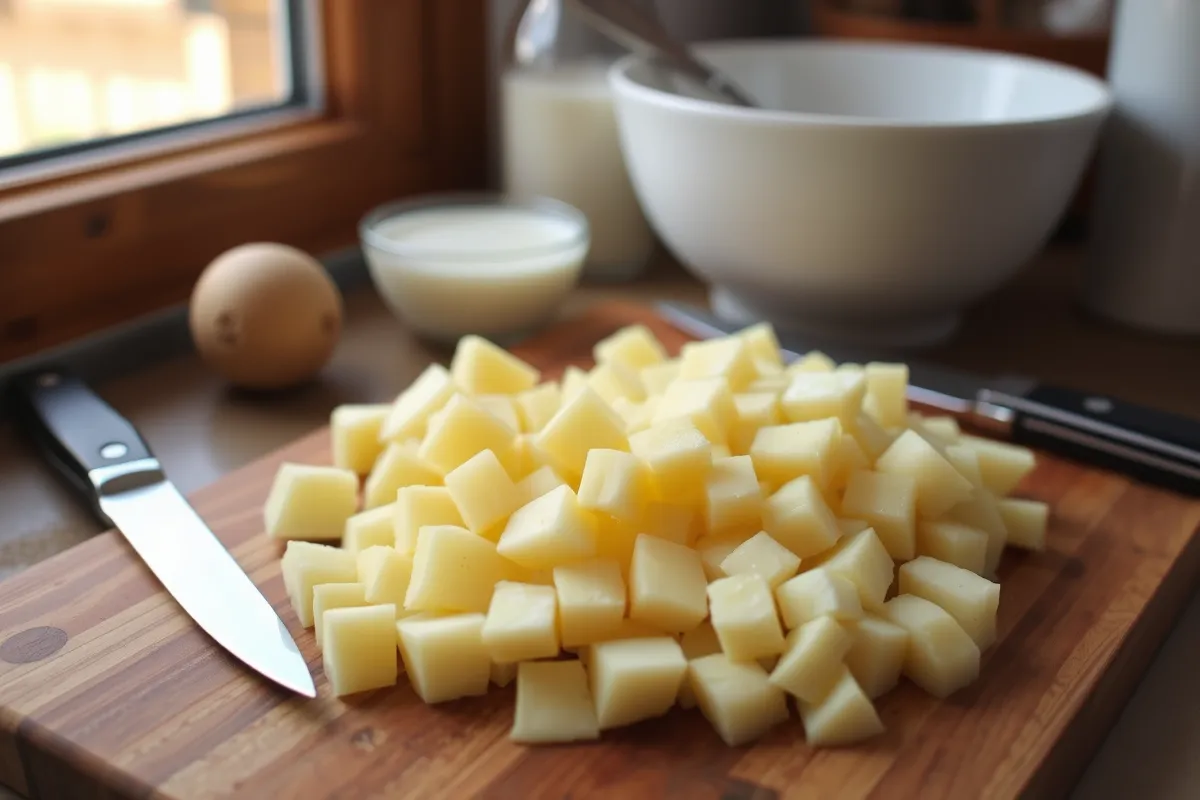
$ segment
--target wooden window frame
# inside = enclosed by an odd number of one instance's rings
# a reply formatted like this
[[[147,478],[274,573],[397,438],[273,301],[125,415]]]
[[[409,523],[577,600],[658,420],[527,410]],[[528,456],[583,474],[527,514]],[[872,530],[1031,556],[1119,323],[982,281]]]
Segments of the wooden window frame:
[[[368,209],[389,199],[424,192],[482,188],[487,180],[487,0],[318,0],[323,108],[318,112],[286,108],[253,124],[238,123],[207,137],[180,137],[154,150],[132,149],[104,160],[9,184],[0,173],[0,363],[20,358],[185,301],[202,268],[221,251],[247,241],[282,241],[318,255],[355,244],[357,222]]]

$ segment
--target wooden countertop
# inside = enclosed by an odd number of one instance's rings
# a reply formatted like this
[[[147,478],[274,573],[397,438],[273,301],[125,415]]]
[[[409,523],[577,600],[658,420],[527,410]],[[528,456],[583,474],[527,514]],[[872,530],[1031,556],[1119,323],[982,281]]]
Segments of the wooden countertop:
[[[330,410],[341,402],[380,402],[392,398],[432,359],[443,355],[415,340],[384,308],[368,284],[346,292],[346,330],[337,354],[318,382],[295,391],[264,397],[230,391],[190,353],[163,360],[95,386],[139,427],[176,483],[187,493],[326,422]],[[1058,247],[1030,266],[1017,280],[972,311],[955,341],[924,357],[982,372],[1018,371],[1089,391],[1106,393],[1200,417],[1200,341],[1171,340],[1137,334],[1090,319],[1074,307],[1072,286],[1080,263],[1077,250]],[[1200,797],[1200,697],[1193,678],[1200,673],[1200,599],[1194,599],[1075,792],[1075,797]],[[10,575],[81,541],[100,529],[6,424],[0,427],[0,577]],[[636,285],[582,288],[563,311],[567,315],[597,300],[618,296],[651,300],[667,297],[704,302],[705,290],[675,265],[664,262]]]

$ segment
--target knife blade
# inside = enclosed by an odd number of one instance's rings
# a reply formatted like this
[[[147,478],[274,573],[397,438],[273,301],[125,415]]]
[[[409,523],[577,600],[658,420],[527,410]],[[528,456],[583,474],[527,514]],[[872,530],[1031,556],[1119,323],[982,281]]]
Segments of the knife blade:
[[[1127,474],[1143,481],[1189,494],[1200,495],[1200,420],[1135,405],[1119,399],[1050,385],[1025,376],[1000,376],[991,378],[906,358],[902,359],[909,369],[909,400],[960,418],[966,423],[1022,445],[1052,451],[1069,458]],[[658,302],[657,313],[680,330],[703,340],[735,333],[739,328],[698,307],[678,302]],[[863,348],[824,348],[820,349],[834,361],[864,364],[888,359]],[[786,333],[779,334],[788,361],[804,356],[811,349]]]
[[[70,484],[89,503],[101,522],[117,529],[185,612],[218,644],[258,673],[301,695],[315,698],[315,688],[308,666],[285,625],[263,595],[170,480],[137,429],[77,377],[62,369],[45,369],[17,375],[11,381],[10,398],[14,415]]]

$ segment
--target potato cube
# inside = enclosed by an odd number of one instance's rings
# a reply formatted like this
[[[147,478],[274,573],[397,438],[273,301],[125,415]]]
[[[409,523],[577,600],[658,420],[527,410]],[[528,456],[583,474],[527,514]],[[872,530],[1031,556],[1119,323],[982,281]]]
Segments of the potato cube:
[[[595,366],[588,374],[587,383],[598,395],[611,405],[620,400],[639,403],[645,400],[646,392],[636,371],[618,363],[603,363]]]
[[[720,568],[723,573],[730,576],[741,575],[758,575],[773,589],[796,574],[802,560],[780,544],[763,530],[739,545],[722,560]]]
[[[837,365],[830,357],[819,351],[812,351],[802,356],[788,366],[787,371],[790,375],[808,372],[833,372]]]
[[[831,616],[821,616],[810,620],[789,633],[785,651],[768,678],[772,684],[805,702],[817,703],[826,697],[841,677],[844,658],[851,647],[852,635]]]
[[[493,662],[490,671],[490,682],[494,685],[500,688],[504,688],[517,679],[520,662],[500,663]]]
[[[564,404],[575,397],[583,388],[587,386],[587,372],[574,365],[570,365],[565,368],[560,381],[562,396],[562,403]]]
[[[450,472],[483,450],[491,450],[511,474],[516,471],[515,456],[516,431],[498,417],[489,412],[472,399],[457,394],[429,425],[429,430],[419,448],[420,458],[443,475]]]
[[[975,528],[949,521],[923,522],[917,526],[917,553],[926,556],[958,566],[981,575],[985,573],[988,544],[988,537],[986,533]]]
[[[850,433],[843,433],[838,442],[837,447],[832,459],[830,477],[827,490],[838,491],[843,493],[852,475],[857,471],[869,469],[871,463],[855,436]]]
[[[911,476],[916,485],[915,500],[917,514],[925,518],[937,518],[954,506],[970,498],[974,488],[970,481],[960,473],[927,441],[914,431],[909,430],[902,433],[877,460],[875,466],[877,472],[895,475]]]
[[[560,486],[519,509],[511,515],[499,539],[497,550],[500,555],[525,568],[534,570],[551,569],[560,565],[584,560],[596,554],[596,542],[595,523],[586,510],[581,508],[574,492],[567,486]]]
[[[866,364],[865,373],[867,394],[871,397],[878,422],[886,428],[906,426],[909,411],[907,397],[909,371],[907,365],[896,363],[873,363]]]
[[[736,747],[758,739],[778,724],[788,720],[789,714],[785,694],[768,681],[766,671],[757,663],[735,662],[723,654],[718,653],[697,658],[688,664],[687,682],[702,713],[726,745]]]
[[[877,608],[883,603],[894,578],[895,566],[892,558],[873,529],[868,528],[856,534],[851,535],[823,565],[830,573],[845,578],[856,586],[863,609]]]
[[[495,454],[490,450],[483,450],[445,475],[445,484],[467,526],[472,532],[495,540],[510,515],[520,507],[522,496]]]
[[[763,427],[756,434],[750,449],[756,473],[760,479],[782,484],[804,475],[810,476],[820,488],[826,486],[830,478],[842,431],[841,425],[836,418]]]
[[[653,495],[654,489],[649,468],[640,458],[626,451],[602,449],[593,449],[587,455],[577,495],[580,507],[595,512],[601,513],[627,523],[633,523],[639,520],[643,508]]]
[[[588,452],[594,449],[629,450],[629,442],[625,434],[624,420],[593,390],[585,386],[573,398],[565,399],[562,407],[537,435],[533,443],[546,454],[559,472],[566,478],[577,483],[583,472]]]
[[[804,726],[807,743],[813,747],[832,747],[854,744],[881,734],[886,730],[872,703],[848,669],[843,668],[840,678],[833,688],[823,700],[816,704],[799,703],[798,708]]]
[[[264,524],[267,535],[275,539],[328,540],[341,540],[346,522],[357,510],[358,496],[358,478],[352,471],[339,468],[290,463],[280,465],[264,506]]]
[[[378,508],[393,503],[397,498],[399,489],[408,486],[437,486],[442,484],[442,474],[418,455],[418,446],[408,443],[390,443],[372,469],[363,485],[363,504],[366,509]]]
[[[593,349],[594,360],[599,364],[616,363],[628,368],[637,370],[661,363],[667,358],[666,349],[646,325],[636,324],[624,327],[597,343]]]
[[[1049,515],[1049,506],[1043,502],[1014,498],[1006,498],[999,501],[998,509],[1007,529],[1007,545],[1035,551],[1045,550],[1046,534]]]
[[[1001,561],[1005,545],[1008,539],[1007,527],[1001,514],[996,496],[986,489],[976,487],[970,499],[953,507],[946,515],[945,520],[957,522],[984,532],[987,537],[983,576],[993,576]]]
[[[411,555],[415,550],[419,532],[422,527],[447,525],[464,527],[465,523],[448,489],[442,486],[410,486],[399,489],[395,505],[394,525],[396,550],[402,554]]]
[[[920,414],[911,411],[908,416],[908,427],[917,432],[954,463],[953,459],[945,451],[952,446],[962,447],[955,444],[955,437],[947,438],[934,427],[926,423],[927,418]],[[954,465],[959,468],[957,464]]]
[[[782,356],[781,347],[772,325],[766,322],[759,322],[751,325],[738,331],[733,335],[744,340],[747,344],[753,357],[756,362],[764,362],[778,366],[782,366]]]
[[[735,408],[729,386],[724,379],[719,378],[685,379],[679,378],[668,387],[657,407],[653,421],[653,427],[672,420],[687,419],[712,443],[725,443],[735,418]]]
[[[748,386],[744,394],[768,394],[778,399],[790,384],[792,378],[785,372],[778,374],[761,376]],[[782,424],[782,413],[780,419],[772,424]]]
[[[493,543],[463,528],[452,526],[427,526],[420,529],[413,558],[412,576],[405,598],[405,610],[485,612],[490,604],[494,586],[505,573],[506,566]]]
[[[844,425],[851,425],[860,413],[867,386],[862,375],[857,373],[819,372],[806,372],[793,376],[789,385],[780,398],[780,405],[784,418],[791,423],[814,421],[832,417],[839,418]]]
[[[541,430],[561,407],[562,397],[560,386],[556,382],[548,381],[520,393],[514,397],[513,402],[520,421],[520,430],[529,433],[535,433]]]
[[[706,656],[723,652],[720,641],[715,629],[710,621],[706,620],[698,626],[682,634],[680,638],[681,648],[685,656],[689,661]]]
[[[522,427],[521,419],[514,403],[514,398],[508,395],[492,394],[474,396],[472,399],[482,408],[500,419],[514,431],[520,431]]]
[[[398,553],[394,548],[387,546],[375,546],[359,552],[356,558],[358,581],[364,588],[366,602],[372,605],[391,604],[395,606],[399,616],[403,616],[406,595],[412,576],[413,562],[411,557]]]
[[[702,567],[707,580],[712,581],[727,576],[722,567],[723,562],[746,540],[742,534],[719,536],[704,536],[696,542],[694,548],[701,561]]]
[[[926,429],[938,436],[951,445],[956,443],[961,434],[961,430],[957,421],[954,417],[943,415],[923,416],[922,421]]]
[[[390,605],[371,605],[369,606],[332,608],[324,612],[322,621],[323,627],[322,666],[333,694],[338,697],[395,685],[398,675],[395,623],[395,608]]]
[[[496,585],[482,631],[482,640],[493,662],[513,662],[556,657],[559,652],[556,594],[554,587],[534,585],[500,580]]]
[[[549,465],[540,467],[528,475],[516,484],[519,500],[518,508],[522,507],[539,498],[556,488],[567,485],[560,475]]]
[[[978,457],[974,450],[962,444],[952,444],[945,447],[942,451],[949,462],[978,489],[983,487],[982,474],[980,470]]]
[[[346,550],[357,553],[370,547],[380,545],[393,546],[395,542],[395,502],[352,515],[345,524],[342,546]]]
[[[481,612],[432,617],[403,619],[394,624],[404,665],[417,695],[428,705],[466,697],[486,694],[491,675],[491,662],[481,636],[485,618]]]
[[[349,470],[361,476],[368,473],[383,449],[380,439],[380,433],[391,409],[390,404],[344,404],[335,408],[331,414],[330,430],[333,466]]]
[[[472,395],[498,394],[513,395],[532,388],[536,385],[540,376],[539,371],[503,348],[477,335],[466,335],[459,340],[450,366],[450,372],[456,385],[463,391]]]
[[[361,583],[326,583],[313,587],[313,607],[314,629],[318,650],[323,646],[323,617],[325,612],[334,608],[357,607],[369,605],[365,598],[365,589]]]
[[[864,520],[853,518],[837,518],[838,525],[843,534],[843,539],[838,541],[842,541],[855,534],[872,527],[871,525]]]
[[[902,673],[919,686],[936,697],[945,698],[974,681],[979,676],[980,650],[968,634],[948,612],[928,600],[908,594],[901,594],[886,603],[883,612],[885,618],[908,631],[910,638]]]
[[[680,351],[680,364],[679,381],[719,378],[724,380],[729,390],[736,392],[741,391],[759,376],[748,342],[742,337],[728,336],[701,341],[694,341],[684,344]]]
[[[850,649],[845,655],[845,663],[867,696],[873,699],[878,698],[896,686],[900,678],[909,642],[909,635],[906,629],[876,616],[867,615],[853,623],[848,624],[852,639]]]
[[[664,394],[666,390],[678,377],[680,369],[680,363],[678,359],[671,359],[654,364],[646,365],[639,370],[639,376],[647,393],[651,397]]]
[[[594,699],[599,727],[603,730],[631,724],[665,714],[674,704],[688,665],[679,644],[673,637],[629,639],[599,643],[589,647],[588,666],[592,695]]]
[[[895,437],[881,426],[874,418],[864,412],[859,415],[851,431],[870,461],[873,462],[890,447]]]
[[[707,582],[700,556],[691,548],[648,535],[642,534],[636,538],[630,571],[630,617],[668,632],[679,633],[695,627],[708,615]]]
[[[709,534],[719,534],[760,530],[762,520],[762,496],[751,458],[747,456],[736,456],[714,460],[705,481],[705,515],[706,529]]]
[[[971,449],[977,454],[982,479],[986,488],[998,496],[1005,496],[1014,490],[1020,483],[1036,466],[1036,458],[1033,452],[1027,448],[1012,444],[969,435],[962,435],[959,442]]]
[[[776,590],[776,597],[784,623],[790,629],[795,629],[815,618],[828,615],[840,621],[862,618],[862,607],[855,585],[840,575],[834,574],[823,566],[797,575],[782,584]]]
[[[782,423],[782,417],[779,406],[778,394],[773,392],[756,391],[733,395],[735,414],[728,439],[731,452],[740,455],[748,454],[759,429],[770,426],[776,426]]]
[[[633,453],[647,464],[652,474],[658,496],[682,503],[700,499],[704,496],[704,484],[712,465],[712,445],[699,428],[686,418],[677,418],[658,423],[629,437],[629,445]]]
[[[1000,596],[1000,585],[960,567],[928,557],[922,556],[901,566],[898,571],[899,594],[920,597],[936,604],[949,613],[972,639],[981,651],[991,646],[996,639],[996,619]]]
[[[412,439],[420,439],[425,435],[429,417],[443,408],[456,393],[455,385],[448,370],[440,364],[435,363],[429,365],[407,389],[400,393],[393,403],[379,435],[382,442],[400,442]]]
[[[514,452],[513,458],[508,463],[502,462],[512,479],[518,481],[526,477],[542,467],[552,466],[550,457],[542,451],[535,442],[536,434],[519,434],[515,437],[513,446]]]
[[[737,575],[713,581],[707,588],[711,620],[725,654],[733,661],[749,661],[782,653],[784,649],[784,638],[770,587],[764,579],[757,575]]]
[[[628,581],[636,539],[639,534],[637,527],[600,515],[592,516],[595,522],[596,548],[595,557],[615,561],[618,565],[626,581]]]
[[[842,535],[834,516],[811,477],[806,475],[787,483],[765,501],[762,514],[763,528],[777,541],[803,560],[834,545]]]
[[[561,643],[563,647],[577,647],[611,638],[619,631],[626,608],[626,587],[618,562],[608,559],[596,559],[589,561],[555,567],[553,571],[553,582],[557,597]]]
[[[518,668],[515,712],[510,737],[512,741],[524,743],[557,743],[599,739],[600,730],[586,673],[581,662],[571,660],[552,662],[524,662]]]
[[[641,516],[637,523],[637,530],[661,538],[681,544],[690,545],[703,533],[704,523],[703,517],[694,506],[673,503],[668,500],[652,500],[641,508]]]
[[[327,583],[348,583],[357,581],[355,554],[337,547],[301,541],[289,541],[281,560],[281,569],[286,592],[301,626],[310,628],[314,625],[313,602],[314,586]]]

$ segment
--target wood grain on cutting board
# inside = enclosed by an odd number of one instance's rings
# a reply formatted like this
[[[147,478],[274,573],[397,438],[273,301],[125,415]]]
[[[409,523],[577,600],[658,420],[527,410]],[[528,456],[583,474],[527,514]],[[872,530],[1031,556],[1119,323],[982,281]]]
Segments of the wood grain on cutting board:
[[[341,701],[328,696],[311,632],[300,629],[285,597],[279,569],[280,547],[261,533],[261,505],[280,461],[329,462],[327,431],[320,431],[192,495],[197,509],[279,611],[307,657],[318,683],[318,700],[295,698],[249,672],[196,629],[117,534],[105,533],[0,585],[0,782],[39,798],[132,796],[281,798],[486,796],[510,798],[613,795],[659,797],[879,796],[963,797],[1059,794],[1076,776],[1110,725],[1200,576],[1200,503],[1046,456],[1018,494],[1052,503],[1053,521],[1045,554],[1009,553],[1003,565],[998,643],[985,656],[980,681],[946,701],[936,701],[905,682],[879,704],[888,733],[866,745],[840,750],[809,750],[797,718],[752,747],[726,748],[694,709],[605,734],[601,743],[532,749],[508,743],[513,689],[434,707],[423,705],[406,685]],[[613,304],[554,330],[523,348],[522,354],[554,376],[568,363],[587,364],[592,343],[623,324],[644,320],[672,347],[683,338],[639,307]]]

